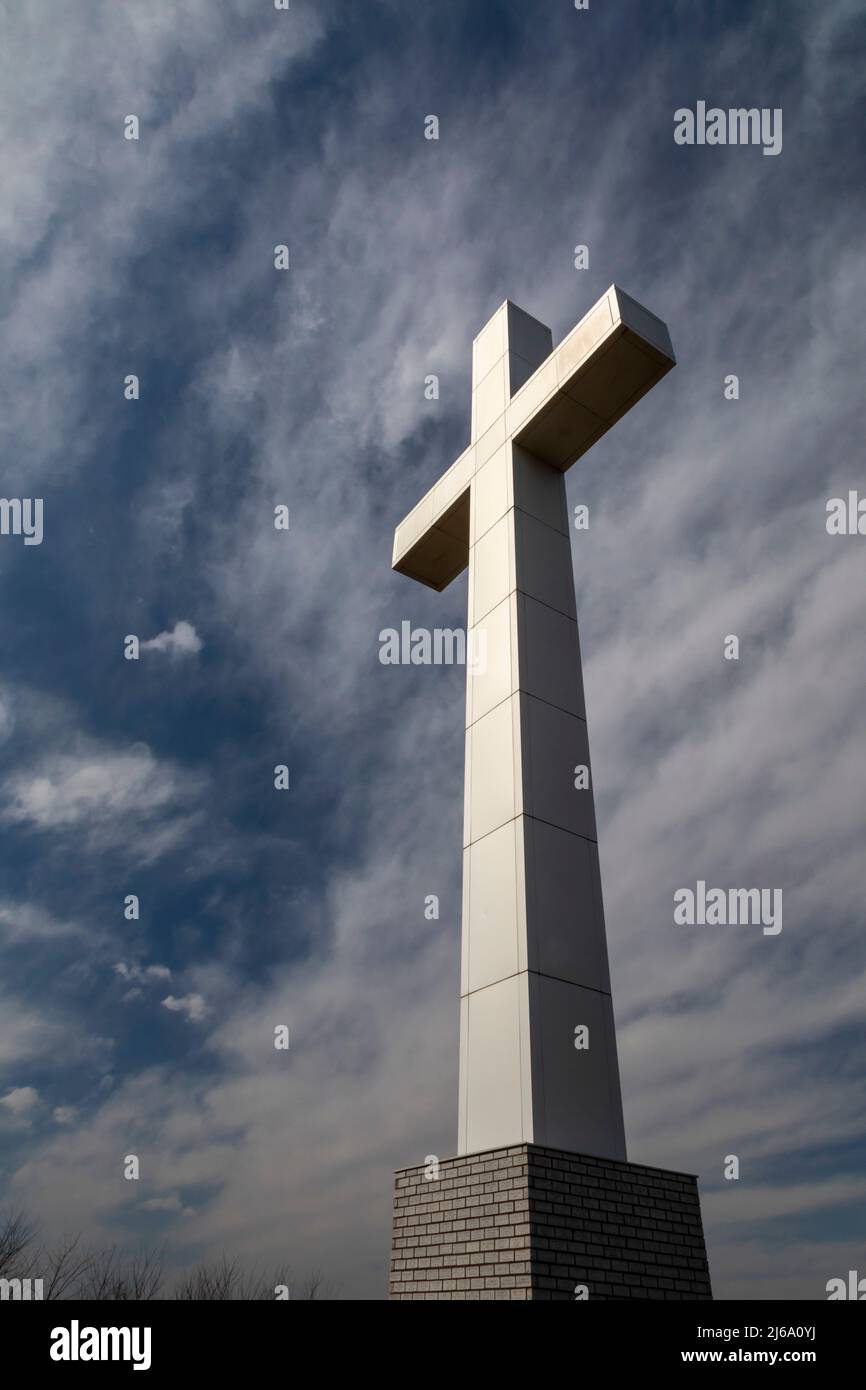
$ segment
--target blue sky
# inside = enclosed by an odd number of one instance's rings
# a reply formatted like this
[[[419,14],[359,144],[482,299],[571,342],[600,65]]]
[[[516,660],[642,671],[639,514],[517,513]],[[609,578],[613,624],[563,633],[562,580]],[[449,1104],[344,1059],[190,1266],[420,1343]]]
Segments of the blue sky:
[[[260,0],[3,4],[0,394],[4,496],[44,497],[43,545],[0,537],[0,824],[0,1202],[30,1209],[49,1235],[80,1225],[92,1242],[154,1240],[178,1263],[220,1251],[322,1271],[350,1297],[384,1296],[393,1168],[455,1150],[464,673],[378,663],[380,629],[465,623],[466,577],[438,596],[389,571],[393,527],[468,443],[471,340],[506,296],[564,335],[614,280],[669,323],[678,368],[568,475],[569,502],[589,504],[592,525],[572,541],[630,1157],[699,1173],[716,1296],[821,1298],[827,1279],[864,1266],[866,1109],[861,1046],[866,985],[862,897],[866,540],[826,535],[825,501],[865,485],[862,460],[864,23],[857,4],[616,3],[512,0],[294,0],[287,14]],[[697,881],[783,887],[783,933],[683,931],[672,923],[672,892]],[[675,146],[673,111],[696,104],[783,108],[784,150]],[[125,662],[122,639],[179,632],[180,636]],[[741,635],[740,663],[720,659],[726,633]],[[273,791],[274,764],[291,767],[291,792]],[[140,1154],[141,1182],[123,1181],[125,1154]],[[290,245],[291,270],[273,270],[275,244]],[[291,1026],[290,1053],[272,1048],[278,1023]],[[291,507],[289,533],[272,528],[277,503]],[[140,116],[140,141],[122,139],[126,114]],[[126,894],[141,896],[140,921],[123,919]],[[126,374],[140,376],[141,400],[123,400]],[[739,1183],[721,1177],[729,1153],[741,1157]],[[440,141],[423,140],[426,114],[440,116]],[[740,376],[740,401],[722,398],[727,373]],[[424,920],[427,894],[441,897],[441,921]],[[575,244],[589,245],[590,269],[574,270]],[[440,400],[424,400],[427,374],[441,377]]]

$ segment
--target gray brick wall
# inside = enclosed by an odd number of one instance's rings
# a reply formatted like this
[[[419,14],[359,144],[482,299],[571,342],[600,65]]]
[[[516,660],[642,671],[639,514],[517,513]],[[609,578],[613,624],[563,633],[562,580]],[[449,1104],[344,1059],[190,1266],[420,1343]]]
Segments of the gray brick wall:
[[[706,1300],[712,1298],[696,1180],[694,1176],[530,1145],[521,1145],[440,1161],[438,1178],[426,1181],[424,1164],[396,1172],[390,1291],[395,1300],[531,1300],[574,1299],[576,1284],[587,1285],[589,1300],[646,1299]]]

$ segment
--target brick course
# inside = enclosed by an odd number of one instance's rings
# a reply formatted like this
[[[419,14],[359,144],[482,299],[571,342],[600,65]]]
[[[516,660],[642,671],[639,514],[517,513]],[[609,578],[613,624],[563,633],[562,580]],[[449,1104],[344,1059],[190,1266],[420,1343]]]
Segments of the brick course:
[[[425,1180],[426,1164],[396,1172],[390,1288],[390,1297],[403,1300],[572,1300],[577,1284],[587,1285],[590,1300],[665,1299],[694,1301],[712,1297],[695,1176],[525,1144],[440,1161],[438,1179]]]

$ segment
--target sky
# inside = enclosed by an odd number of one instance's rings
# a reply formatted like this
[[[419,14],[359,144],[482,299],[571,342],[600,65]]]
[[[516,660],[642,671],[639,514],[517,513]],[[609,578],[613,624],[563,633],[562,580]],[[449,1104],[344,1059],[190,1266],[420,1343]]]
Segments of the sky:
[[[614,281],[668,323],[679,365],[567,474],[568,504],[589,506],[590,525],[572,543],[629,1158],[698,1174],[715,1297],[810,1299],[866,1260],[866,953],[863,930],[866,538],[827,534],[826,502],[865,487],[862,432],[864,305],[862,121],[866,22],[857,0],[752,3],[534,0],[292,0],[287,12],[266,1],[7,0],[0,7],[0,421],[3,496],[44,499],[43,543],[0,535],[0,1206],[27,1209],[48,1238],[80,1229],[90,1244],[163,1245],[172,1267],[221,1254],[323,1274],[343,1299],[385,1297],[394,1169],[456,1151],[464,671],[380,664],[382,629],[465,625],[466,574],[438,595],[390,571],[393,528],[469,443],[472,340],[506,296],[551,327],[557,343]],[[784,928],[676,926],[672,894],[697,882],[783,890]],[[783,149],[675,144],[674,111],[697,105],[782,109]],[[740,660],[723,659],[726,635],[740,636]],[[274,789],[274,766],[290,768],[290,790]],[[274,269],[274,246],[289,246],[289,270]],[[125,1156],[139,1157],[140,1179],[124,1178]]]

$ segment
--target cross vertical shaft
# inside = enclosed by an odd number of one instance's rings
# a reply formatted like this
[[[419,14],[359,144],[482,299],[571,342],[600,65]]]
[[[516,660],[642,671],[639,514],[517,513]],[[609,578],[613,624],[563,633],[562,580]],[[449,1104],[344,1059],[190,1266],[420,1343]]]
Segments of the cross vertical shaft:
[[[467,670],[458,1153],[465,1154],[525,1143],[625,1160],[626,1154],[563,473],[675,364],[665,324],[613,286],[553,352],[551,330],[506,300],[473,344],[472,436],[470,446],[399,527],[395,537],[394,568],[440,590],[469,563],[467,651],[476,657]]]
[[[519,1140],[624,1159],[625,1146],[591,784],[578,790],[589,756],[563,472],[513,443],[505,431],[503,442],[476,471],[471,492],[467,650],[487,658],[469,667],[467,681],[458,1153],[481,1151]],[[477,445],[502,420],[513,395],[552,352],[551,330],[506,301],[475,341],[473,355],[473,443]]]

